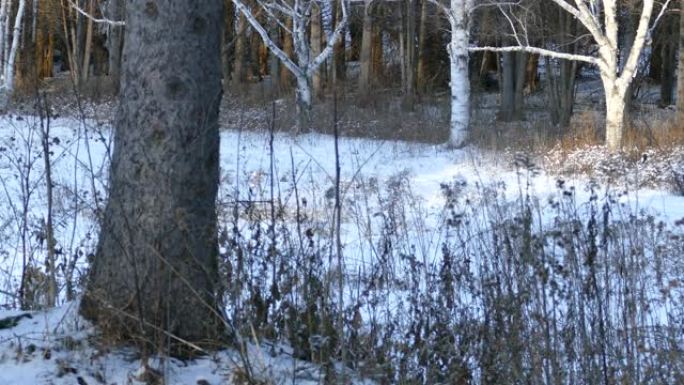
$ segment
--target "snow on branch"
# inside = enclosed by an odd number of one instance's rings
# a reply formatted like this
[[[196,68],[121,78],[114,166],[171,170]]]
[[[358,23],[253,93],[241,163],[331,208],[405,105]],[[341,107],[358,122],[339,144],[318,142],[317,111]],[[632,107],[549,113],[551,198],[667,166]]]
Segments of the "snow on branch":
[[[513,46],[501,47],[485,46],[483,47],[469,47],[469,51],[474,52],[486,51],[493,52],[526,52],[555,58],[589,63],[595,65],[599,65],[600,63],[599,59],[595,57],[586,55],[573,54],[554,51],[552,50],[529,46]]]
[[[291,72],[297,76],[302,74],[301,70],[289,57],[271,38],[266,30],[256,18],[250,9],[240,0],[232,0],[237,9],[242,13],[250,24],[259,35],[264,43],[268,48],[283,64]]]
[[[112,26],[121,27],[125,26],[125,21],[121,21],[111,20],[107,18],[97,18],[79,7],[73,0],[68,0],[69,4],[73,8],[79,13],[89,19],[96,23],[101,24],[106,24]]]
[[[331,54],[334,48],[334,46],[337,42],[347,25],[348,17],[347,5],[347,1],[343,0],[341,3],[342,14],[342,18],[339,22],[336,28],[333,32],[331,36],[327,41],[326,46],[316,58],[312,62],[309,66],[308,71],[309,75],[313,75],[318,68]]]

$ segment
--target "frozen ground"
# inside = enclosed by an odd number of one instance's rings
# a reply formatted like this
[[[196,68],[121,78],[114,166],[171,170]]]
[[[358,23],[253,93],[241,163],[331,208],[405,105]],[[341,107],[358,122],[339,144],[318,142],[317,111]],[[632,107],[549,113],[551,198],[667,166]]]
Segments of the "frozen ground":
[[[416,205],[407,222],[424,258],[438,257],[441,241],[430,236],[438,233],[445,202],[441,184],[459,181],[471,200],[481,199],[482,190],[492,186],[508,191],[510,200],[522,193],[533,195],[542,208],[559,195],[558,177],[545,174],[531,160],[484,154],[475,149],[449,150],[441,146],[344,138],[339,140],[343,210],[342,239],[348,266],[358,266],[368,263],[369,253],[363,243],[376,235],[359,232],[358,217],[366,215],[377,221],[383,214],[379,202],[363,202],[369,191],[385,191],[400,182],[411,195],[411,202]],[[334,140],[329,136],[310,134],[295,138],[287,134],[275,134],[272,141],[268,133],[224,131],[221,136],[222,181],[219,204],[226,210],[239,202],[270,201],[272,183],[273,195],[290,214],[298,207],[293,192],[296,185],[300,204],[304,198],[311,212],[318,213],[321,229],[329,227],[335,178]],[[87,339],[91,329],[74,314],[76,305],[62,297],[60,308],[45,312],[31,313],[32,318],[22,318],[15,327],[0,330],[0,384],[135,384],[142,365],[133,352],[101,349]],[[46,187],[39,118],[32,116],[7,116],[0,118],[0,301],[7,309],[18,305],[12,294],[17,292],[22,265],[29,264],[41,269],[45,259],[44,225],[46,213]],[[60,280],[78,282],[79,275],[87,266],[87,255],[93,251],[97,236],[96,215],[103,202],[107,182],[106,169],[110,137],[107,127],[93,122],[85,123],[66,118],[52,120],[49,138],[55,195],[54,211],[57,243],[60,252]],[[235,352],[223,352],[216,357],[185,363],[170,360],[160,365],[168,376],[166,384],[224,384],[235,366]],[[602,191],[620,190],[619,200],[633,212],[646,211],[670,224],[684,219],[684,198],[656,189],[627,189],[623,186],[601,185]],[[294,372],[298,373],[298,383],[317,383],[319,374],[316,368],[292,359],[286,348],[271,349],[263,348],[252,352],[266,374],[291,381]],[[586,176],[563,176],[565,188],[574,188],[579,206],[591,198]],[[0,312],[0,319],[21,314],[13,309]],[[273,357],[263,350],[274,351]]]

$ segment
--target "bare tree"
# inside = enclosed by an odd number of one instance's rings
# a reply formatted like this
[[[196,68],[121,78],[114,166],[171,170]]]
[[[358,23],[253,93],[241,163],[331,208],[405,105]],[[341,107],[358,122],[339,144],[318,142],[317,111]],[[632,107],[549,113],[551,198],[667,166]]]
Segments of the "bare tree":
[[[219,175],[219,149],[218,110],[221,97],[221,31],[223,19],[223,2],[214,0],[166,0],[162,2],[126,1],[126,22],[119,112],[114,133],[115,144],[111,162],[109,197],[101,225],[101,232],[80,312],[100,327],[106,335],[126,341],[132,339],[157,346],[168,339],[184,342],[173,344],[175,354],[186,354],[189,347],[213,346],[222,335],[222,322],[214,315],[217,278],[216,200]]]
[[[2,72],[4,79],[3,87],[6,92],[10,93],[14,91],[15,63],[18,51],[21,42],[20,40],[22,32],[23,21],[26,8],[26,0],[19,0],[14,18],[13,28],[9,34],[10,29],[9,27],[12,23],[12,9],[13,5],[11,0],[2,0],[0,7],[0,35],[0,42],[3,47],[3,59],[1,64]]]
[[[524,51],[557,58],[586,62],[599,68],[606,99],[606,145],[613,151],[621,148],[625,123],[626,101],[631,83],[636,74],[640,56],[645,46],[650,43],[650,37],[652,30],[669,5],[670,0],[665,1],[658,14],[654,17],[655,0],[642,0],[638,25],[630,48],[621,63],[620,57],[619,22],[619,9],[617,0],[549,0],[573,16],[582,24],[597,45],[597,56],[561,52],[557,50],[531,46],[525,32],[526,26],[512,16],[507,18],[517,45],[505,47],[473,47],[470,51],[496,51],[501,52]]]
[[[232,0],[236,7],[244,16],[261,38],[268,48],[294,76],[296,81],[296,89],[297,105],[301,116],[307,112],[312,107],[312,94],[311,87],[312,79],[324,62],[332,55],[334,46],[339,39],[347,23],[347,0],[341,1],[342,17],[337,24],[335,29],[326,40],[326,45],[317,56],[313,54],[311,43],[307,31],[311,18],[312,8],[322,6],[317,0],[272,0],[259,3],[271,18],[285,17],[289,21],[282,24],[285,30],[289,33],[294,49],[294,58],[290,58],[285,51],[278,46],[273,38],[269,36],[267,29],[258,21],[253,12],[242,0]],[[291,28],[286,28],[287,23],[291,22]]]

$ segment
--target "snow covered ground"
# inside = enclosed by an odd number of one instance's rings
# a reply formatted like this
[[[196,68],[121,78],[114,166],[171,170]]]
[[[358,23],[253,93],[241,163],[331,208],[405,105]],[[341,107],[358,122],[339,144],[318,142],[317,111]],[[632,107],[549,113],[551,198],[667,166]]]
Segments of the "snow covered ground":
[[[0,330],[0,384],[94,384],[99,383],[136,384],[141,364],[134,352],[123,349],[112,351],[91,342],[87,337],[92,330],[75,314],[76,302],[66,301],[66,281],[78,282],[80,274],[87,268],[87,256],[93,252],[97,237],[96,217],[103,203],[107,184],[106,169],[111,140],[107,126],[93,121],[85,122],[59,117],[51,122],[49,140],[55,197],[54,212],[62,294],[60,307],[46,312],[32,312],[30,318],[22,318],[15,327]],[[407,226],[425,261],[439,257],[442,240],[437,237],[446,215],[443,184],[458,182],[469,200],[485,199],[482,192],[489,188],[507,192],[508,199],[515,200],[521,193],[533,196],[542,212],[569,189],[575,191],[575,200],[580,207],[592,198],[588,179],[583,176],[565,176],[560,190],[558,177],[541,173],[541,167],[528,159],[484,154],[476,149],[449,150],[442,146],[362,139],[340,138],[339,143],[343,210],[342,239],[347,267],[351,270],[369,264],[373,253],[368,250],[368,241],[379,234],[367,234],[382,226],[372,226],[385,215],[380,201],[364,202],[370,190],[379,196],[401,184],[400,195],[410,194],[412,209],[408,211]],[[296,137],[278,132],[271,138],[268,133],[224,131],[221,136],[222,180],[219,203],[226,214],[238,202],[260,202],[275,197],[290,215],[305,201],[309,212],[319,216],[321,232],[331,225],[336,163],[334,138],[311,133]],[[43,268],[45,256],[46,185],[40,119],[34,116],[5,116],[0,119],[0,296],[0,303],[11,310],[0,311],[0,320],[19,314],[15,294],[19,286],[22,266],[32,265],[39,271]],[[167,359],[161,367],[167,376],[167,384],[225,384],[238,360],[234,352],[222,352],[218,356],[187,363]],[[648,189],[625,190],[624,186],[603,186],[600,191],[620,190],[616,197],[631,213],[646,212],[671,225],[684,219],[684,198],[662,190]],[[291,380],[296,372],[299,384],[318,383],[320,373],[314,365],[293,360],[286,347],[263,348],[251,352],[268,376]],[[364,216],[369,218],[367,226],[360,225]],[[551,222],[554,217],[548,216],[539,220]],[[36,302],[43,300],[37,292]]]

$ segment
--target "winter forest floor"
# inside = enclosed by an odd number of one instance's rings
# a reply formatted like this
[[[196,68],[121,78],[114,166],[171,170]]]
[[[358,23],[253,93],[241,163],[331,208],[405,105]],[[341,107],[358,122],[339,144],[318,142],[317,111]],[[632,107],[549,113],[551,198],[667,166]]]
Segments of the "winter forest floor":
[[[459,151],[445,148],[447,109],[440,99],[421,101],[409,112],[398,98],[382,95],[361,105],[344,98],[338,99],[339,158],[334,157],[335,139],[331,134],[335,118],[332,97],[311,113],[316,132],[295,133],[290,99],[259,102],[257,90],[239,97],[226,97],[221,114],[221,179],[219,203],[221,269],[226,285],[226,313],[246,341],[243,352],[228,350],[195,361],[183,362],[158,356],[144,363],[135,349],[108,346],[76,312],[81,283],[97,240],[97,217],[105,197],[114,103],[105,98],[93,103],[69,95],[49,101],[55,111],[49,127],[49,147],[61,289],[60,306],[53,310],[18,311],[16,297],[23,266],[32,272],[30,291],[37,309],[44,303],[47,195],[41,121],[30,101],[0,117],[0,303],[5,310],[0,311],[0,384],[145,384],[160,376],[165,384],[330,383],[340,376],[354,383],[482,383],[540,383],[551,376],[560,384],[593,384],[608,375],[624,383],[671,384],[683,381],[684,315],[684,163],[680,127],[659,135],[660,126],[672,126],[670,112],[641,103],[634,114],[635,132],[647,132],[648,141],[636,140],[625,154],[611,155],[599,144],[600,113],[591,109],[593,92],[582,94],[573,127],[565,133],[548,133],[543,124],[541,96],[530,98],[526,122],[495,124],[496,94],[486,94],[477,99],[475,143]],[[340,167],[341,226],[334,228],[336,161]],[[336,231],[340,231],[340,253],[336,252]]]

